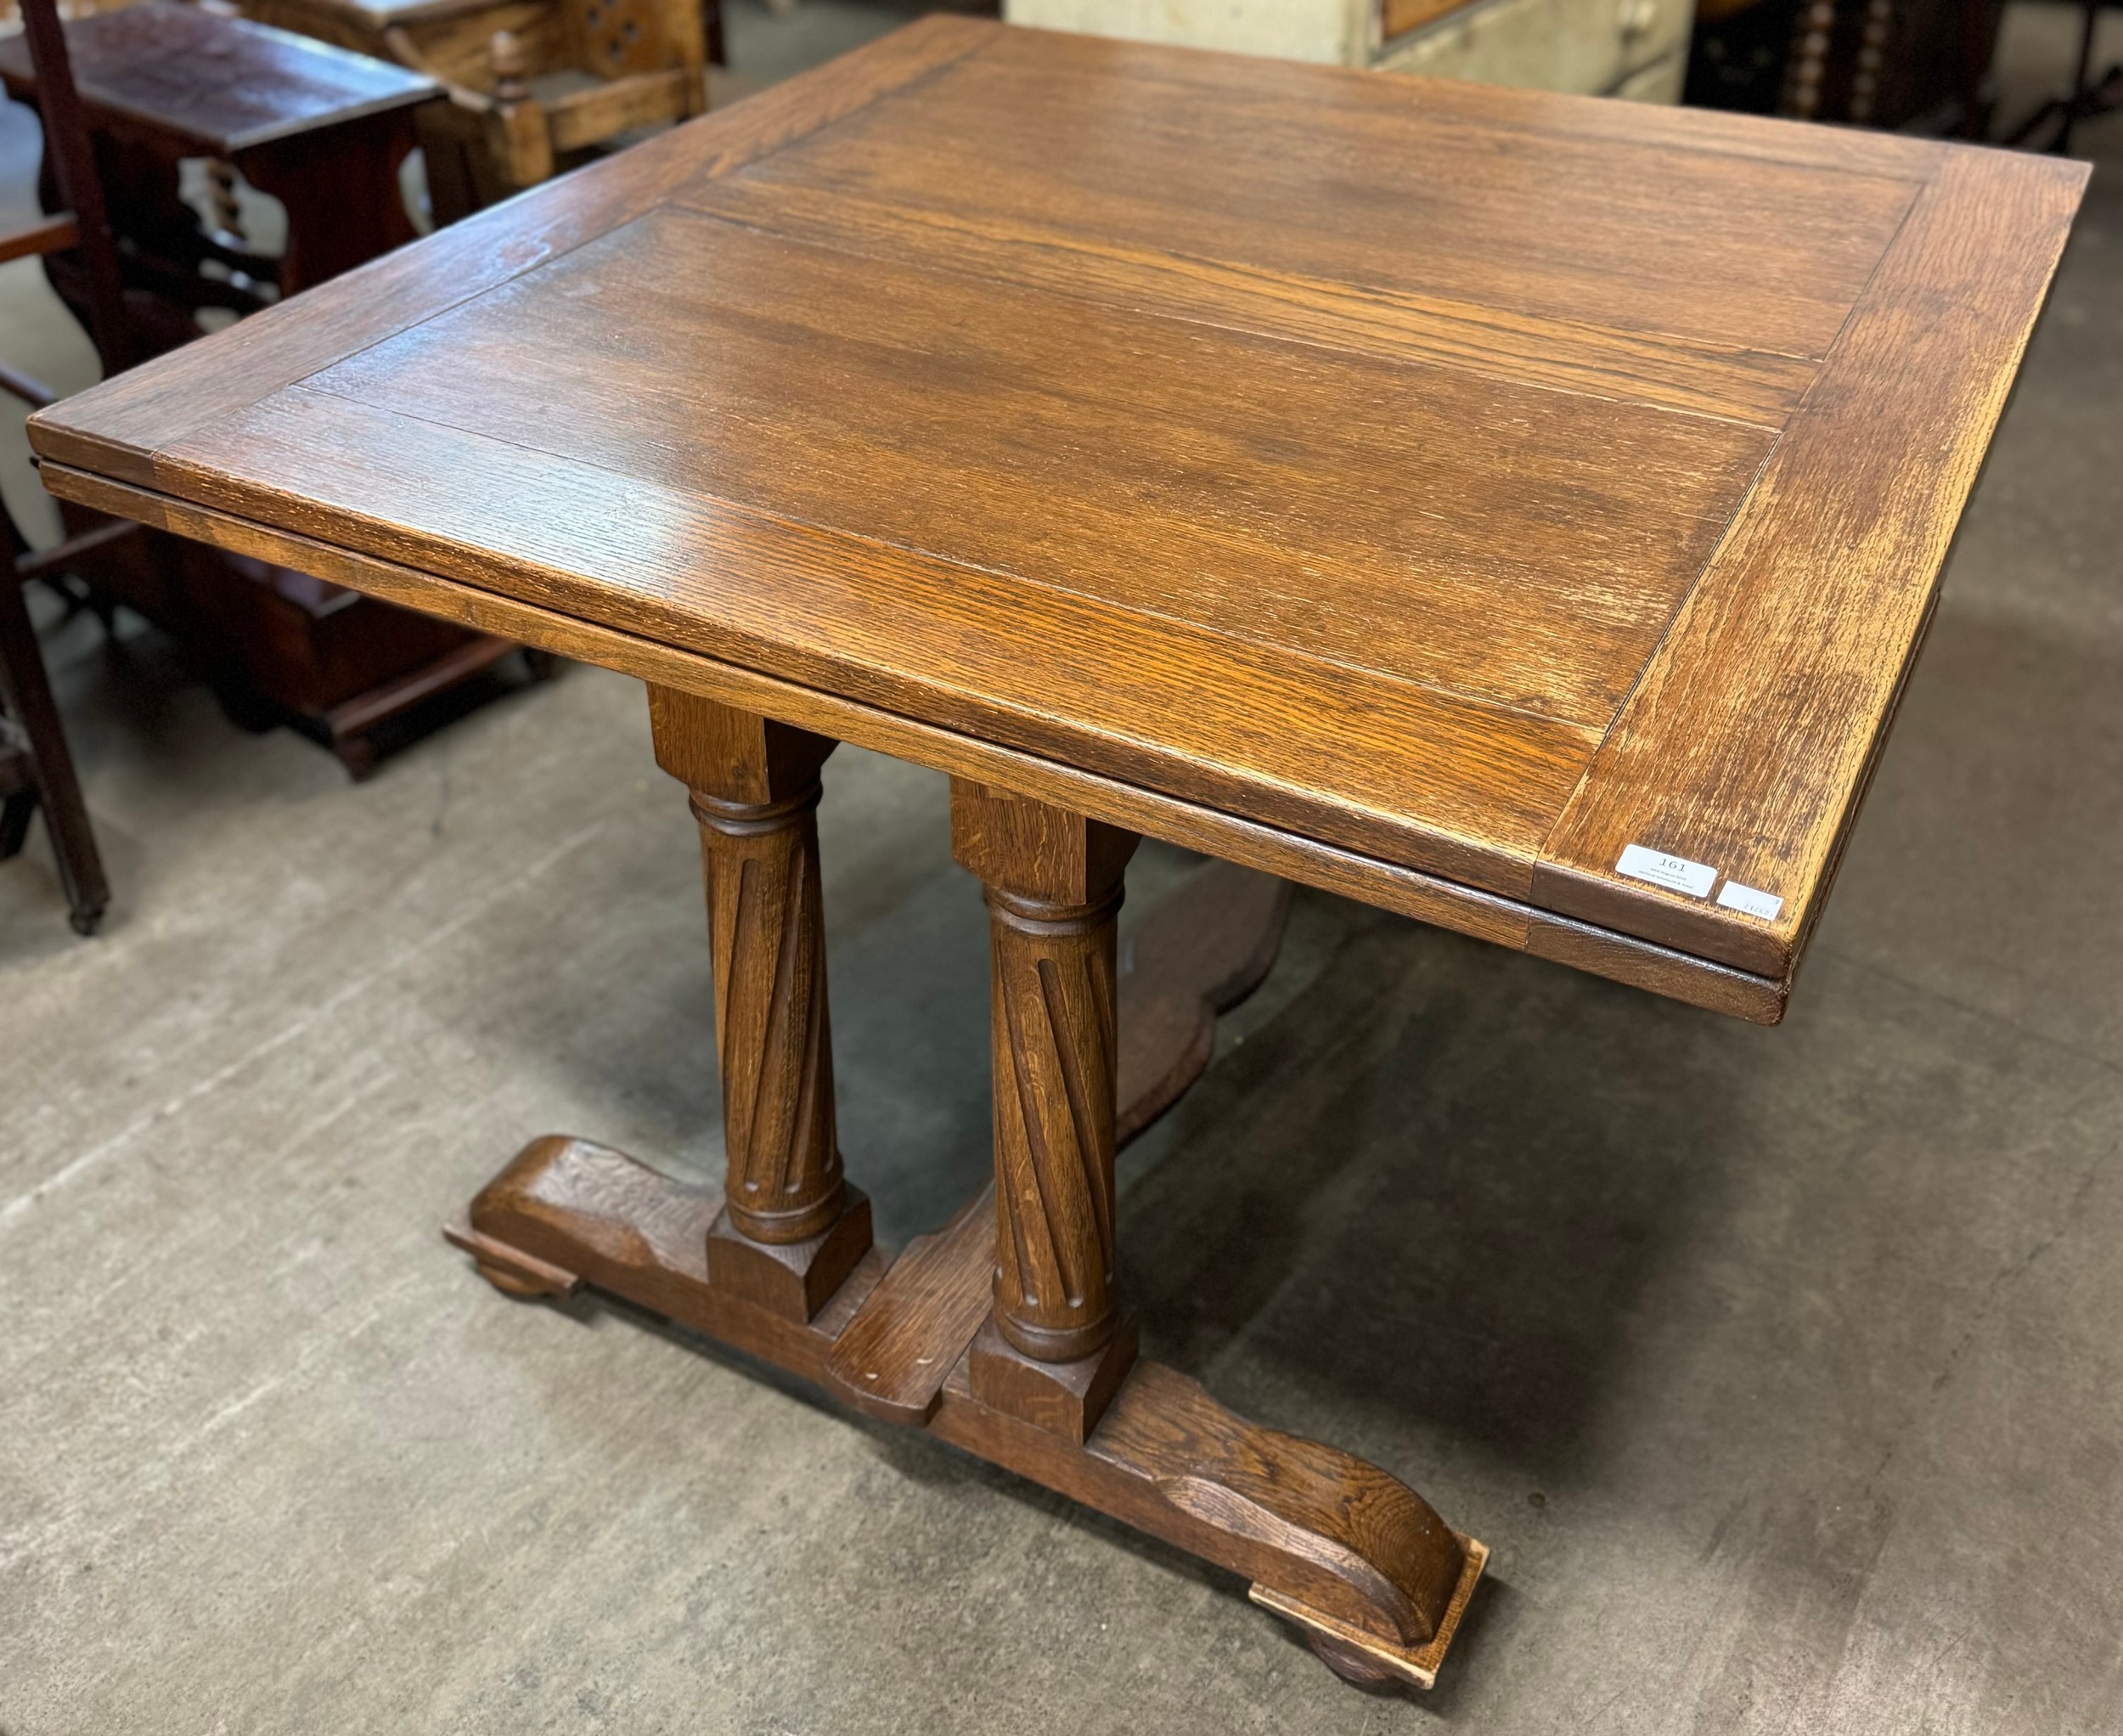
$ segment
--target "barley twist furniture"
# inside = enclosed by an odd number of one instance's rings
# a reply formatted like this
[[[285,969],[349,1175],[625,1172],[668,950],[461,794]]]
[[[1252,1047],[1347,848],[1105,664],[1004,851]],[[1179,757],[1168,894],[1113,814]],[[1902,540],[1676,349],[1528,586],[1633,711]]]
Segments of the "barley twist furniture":
[[[1184,1373],[1144,1361],[1118,1265],[1113,1153],[1202,1070],[1214,1019],[1269,968],[1288,881],[1324,888],[1733,1016],[1777,1023],[1929,620],[1944,558],[2081,195],[2081,166],[1926,142],[1103,42],[942,16],[491,211],[45,413],[31,431],[59,494],[644,679],[658,762],[688,791],[706,865],[728,1178],[707,1190],[581,1139],[539,1139],[481,1191],[452,1236],[504,1290],[605,1289],[796,1372],[871,1415],[927,1431],[1232,1570],[1349,1677],[1428,1683],[1485,1556],[1388,1470],[1234,1416]],[[837,1119],[815,811],[836,742],[851,741],[948,771],[954,853],[983,887],[993,932],[994,1186],[894,1259],[873,1243],[859,1130]],[[1131,852],[1146,833],[1214,856],[1185,910],[1154,912],[1123,972],[1114,927]]]

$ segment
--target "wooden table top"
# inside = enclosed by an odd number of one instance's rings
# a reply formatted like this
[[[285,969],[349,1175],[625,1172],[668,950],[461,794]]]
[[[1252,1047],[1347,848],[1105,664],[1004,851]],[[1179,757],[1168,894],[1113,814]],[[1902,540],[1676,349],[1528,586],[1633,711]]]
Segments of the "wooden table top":
[[[209,155],[228,157],[259,145],[433,99],[442,88],[430,77],[283,31],[183,5],[149,3],[69,20],[65,28],[76,81],[85,104],[178,134]],[[0,40],[0,78],[15,95],[35,89],[35,76],[23,36]]]
[[[54,490],[1166,837],[1750,1018],[1777,1017],[1929,616],[1942,561],[2044,295],[2087,172],[2082,165],[1886,136],[1133,45],[941,17],[504,206],[40,414],[31,431]]]

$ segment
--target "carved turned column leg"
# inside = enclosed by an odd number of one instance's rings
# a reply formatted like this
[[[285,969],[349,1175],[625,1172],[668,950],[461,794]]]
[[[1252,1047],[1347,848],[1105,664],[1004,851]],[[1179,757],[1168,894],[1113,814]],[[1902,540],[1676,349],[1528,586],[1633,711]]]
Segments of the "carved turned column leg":
[[[1113,1174],[1117,1061],[1115,922],[1136,836],[1046,805],[955,779],[951,798],[955,855],[983,881],[991,918],[996,1236],[993,1312],[969,1351],[968,1380],[980,1400],[1079,1441],[1087,1435],[1135,1357],[1135,1321],[1120,1308],[1115,1283]]]
[[[816,822],[819,768],[836,744],[832,741],[672,690],[649,689],[657,762],[688,786],[701,832],[709,911],[727,1158],[726,1204],[708,1235],[710,1282],[798,1320],[814,1315],[871,1245],[869,1202],[846,1182],[836,1139]]]

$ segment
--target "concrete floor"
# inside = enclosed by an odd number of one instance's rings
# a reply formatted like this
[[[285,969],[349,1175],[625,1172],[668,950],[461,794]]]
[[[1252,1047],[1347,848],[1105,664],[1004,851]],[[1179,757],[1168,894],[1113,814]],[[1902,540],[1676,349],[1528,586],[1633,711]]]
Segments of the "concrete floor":
[[[119,898],[102,938],[71,938],[41,837],[0,881],[0,1733],[972,1732],[1494,1732],[2115,1733],[2123,1713],[2123,176],[2103,170],[1957,553],[1940,619],[1786,1026],[1765,1032],[1309,893],[1276,978],[1233,1023],[1205,1085],[1124,1160],[1124,1246],[1150,1348],[1264,1421],[1337,1441],[1399,1472],[1496,1553],[1439,1689],[1415,1701],[1366,1699],[1332,1679],[1230,1579],[929,1441],[870,1425],[615,1309],[511,1304],[476,1280],[435,1229],[525,1139],[575,1130],[690,1170],[719,1164],[708,978],[691,824],[650,758],[639,690],[594,670],[497,703],[404,752],[364,787],[292,735],[237,735],[150,633],[106,645],[82,622],[48,641]],[[948,865],[940,779],[848,750],[831,767],[824,826],[843,1143],[893,1240],[933,1223],[986,1165],[983,926],[975,888]],[[1152,850],[1135,877],[1139,909],[1186,860]],[[2123,155],[2113,121],[2085,145]]]

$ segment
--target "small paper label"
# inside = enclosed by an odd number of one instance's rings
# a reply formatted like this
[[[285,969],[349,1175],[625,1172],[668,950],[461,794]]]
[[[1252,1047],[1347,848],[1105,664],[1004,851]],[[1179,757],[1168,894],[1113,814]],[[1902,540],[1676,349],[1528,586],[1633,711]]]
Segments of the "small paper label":
[[[1736,882],[1728,881],[1719,894],[1716,902],[1722,906],[1767,921],[1773,921],[1781,910],[1782,901],[1781,898]]]
[[[1618,873],[1653,883],[1699,899],[1707,896],[1719,873],[1715,867],[1633,844],[1625,848],[1617,864]]]

